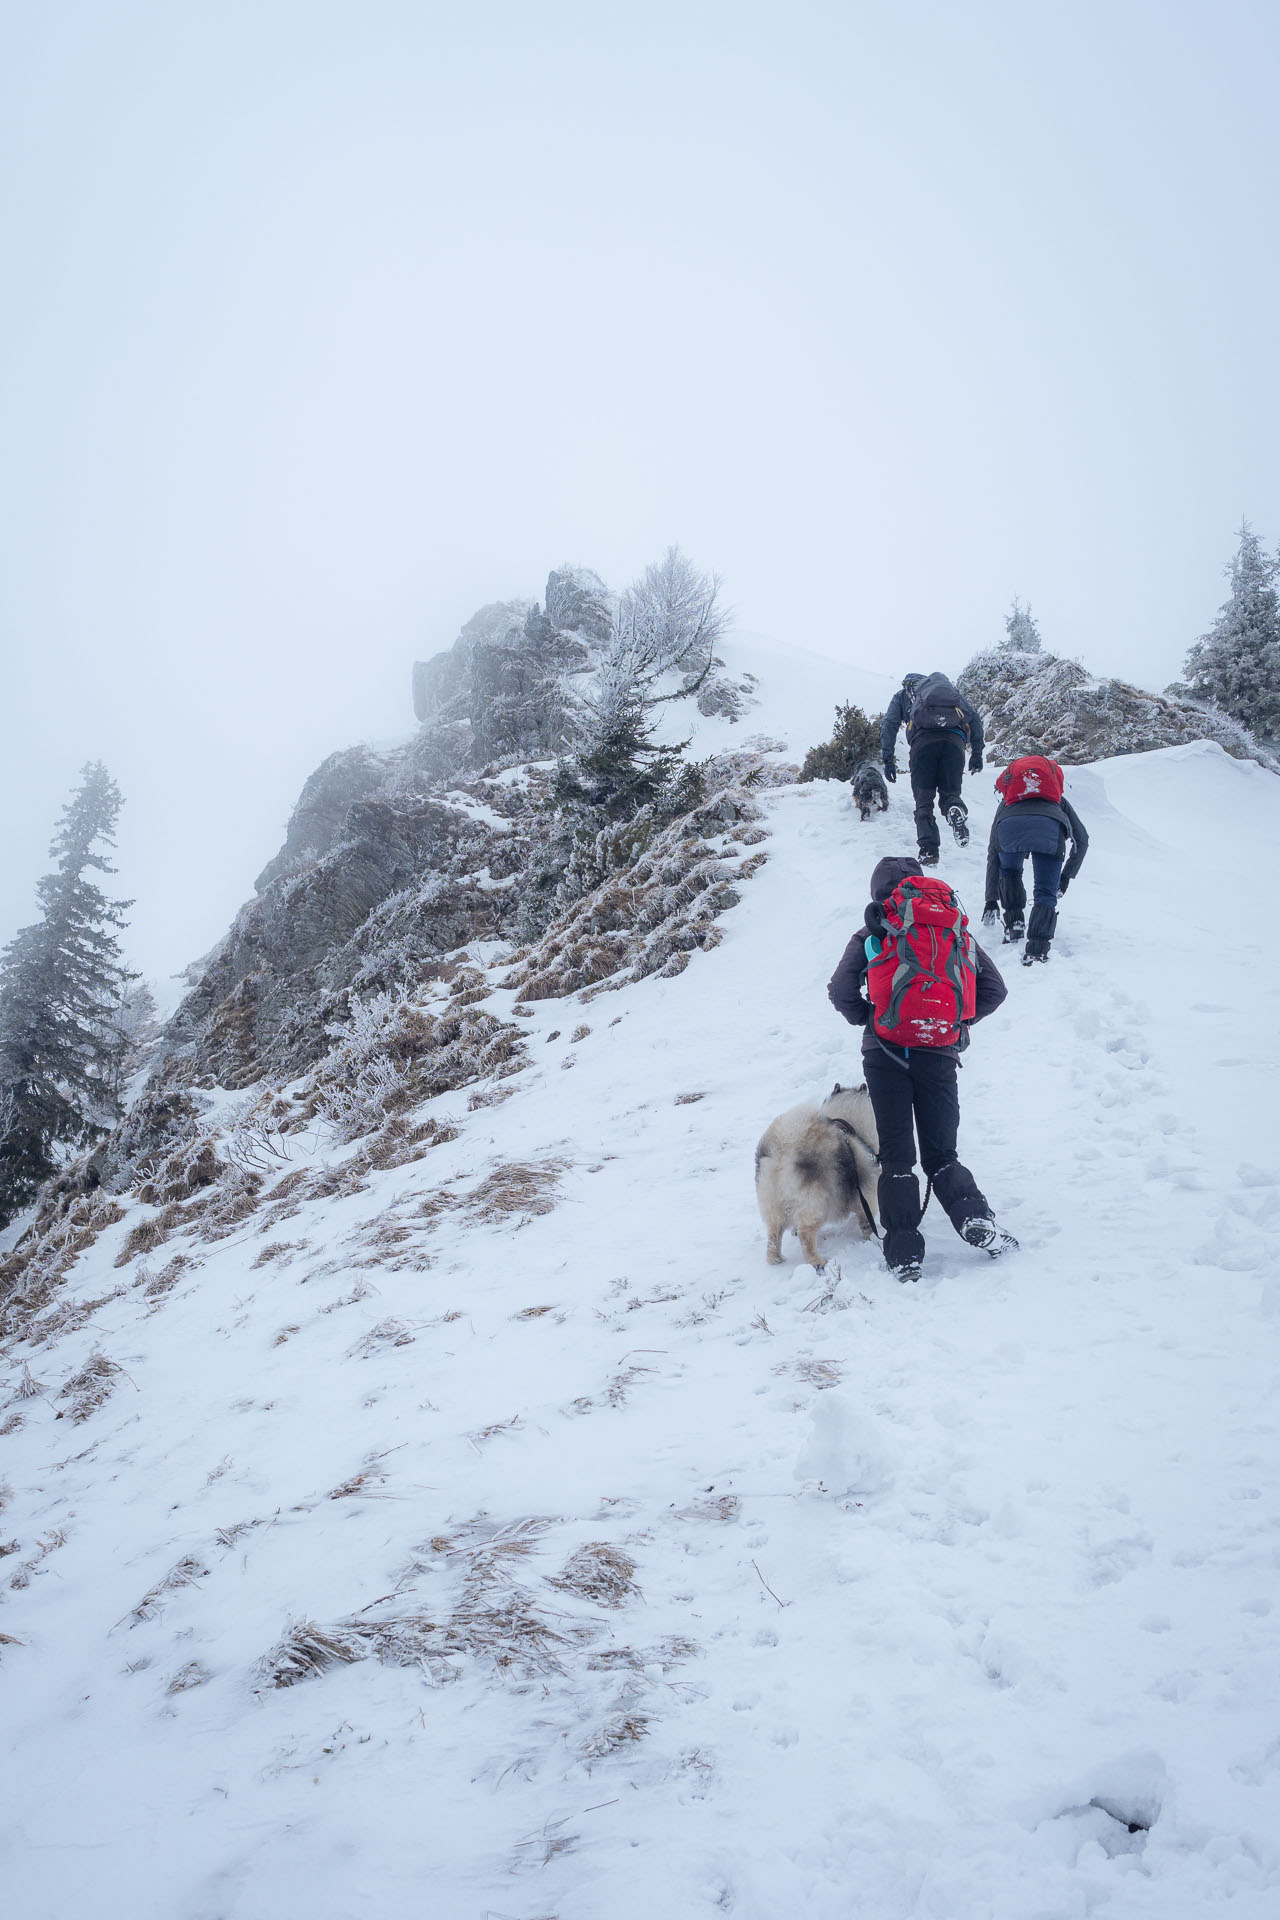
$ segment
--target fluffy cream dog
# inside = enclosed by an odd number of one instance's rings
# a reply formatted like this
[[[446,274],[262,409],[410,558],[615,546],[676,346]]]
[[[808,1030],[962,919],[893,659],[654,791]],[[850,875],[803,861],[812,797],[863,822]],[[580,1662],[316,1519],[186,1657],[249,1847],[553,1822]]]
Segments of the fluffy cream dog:
[[[807,1262],[819,1271],[825,1263],[816,1245],[819,1227],[855,1216],[864,1236],[874,1231],[878,1169],[878,1134],[866,1086],[846,1090],[838,1084],[820,1107],[808,1103],[796,1106],[774,1119],[762,1138],[756,1151],[756,1190],[767,1233],[767,1260],[774,1264],[782,1263],[781,1236],[789,1225],[798,1234]]]

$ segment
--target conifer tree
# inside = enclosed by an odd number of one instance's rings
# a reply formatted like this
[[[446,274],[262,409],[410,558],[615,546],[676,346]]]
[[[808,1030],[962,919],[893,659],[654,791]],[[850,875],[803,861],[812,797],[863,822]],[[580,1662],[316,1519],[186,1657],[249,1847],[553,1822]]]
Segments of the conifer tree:
[[[1238,549],[1227,567],[1232,589],[1209,632],[1190,647],[1185,664],[1185,681],[1175,690],[1220,709],[1270,745],[1280,739],[1280,596],[1275,585],[1280,563],[1266,552],[1247,520],[1240,528]]]
[[[1016,596],[1011,609],[1005,620],[1006,640],[999,645],[1004,649],[1028,652],[1042,652],[1042,638],[1029,605],[1024,606]]]
[[[816,779],[850,781],[860,763],[868,760],[879,761],[882,715],[869,716],[854,704],[835,706],[836,722],[831,739],[807,751],[799,777],[801,784]]]
[[[26,1206],[58,1165],[58,1149],[84,1146],[105,1133],[119,1113],[121,1068],[127,1038],[118,1017],[133,976],[123,962],[116,931],[124,925],[127,905],[106,895],[89,874],[114,872],[101,847],[111,847],[121,801],[119,791],[101,762],[84,767],[80,784],[61,816],[49,853],[57,866],[36,887],[42,918],[18,933],[0,956],[0,1225]]]

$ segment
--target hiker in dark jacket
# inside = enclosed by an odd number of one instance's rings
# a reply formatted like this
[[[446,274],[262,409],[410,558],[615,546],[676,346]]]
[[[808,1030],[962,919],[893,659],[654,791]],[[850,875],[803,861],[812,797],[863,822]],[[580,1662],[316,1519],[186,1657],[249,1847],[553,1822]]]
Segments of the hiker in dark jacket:
[[[1088,833],[1064,792],[1064,776],[1060,765],[1044,756],[1034,755],[1014,759],[996,780],[1003,799],[993,820],[988,847],[983,924],[993,927],[1002,908],[1006,944],[1026,936],[1023,965],[1047,961],[1057,922],[1057,900],[1080,870],[1088,847]],[[1033,866],[1033,902],[1029,925],[1024,920],[1026,897],[1023,870],[1028,854]]]
[[[865,987],[871,955],[888,935],[882,907],[903,878],[922,875],[921,863],[908,857],[882,859],[871,874],[871,899],[865,911],[864,924],[849,943],[828,985],[829,1000],[848,1022],[863,1028],[863,1066],[879,1132],[878,1210],[883,1229],[885,1262],[901,1281],[918,1279],[924,1251],[919,1183],[915,1170],[917,1136],[922,1169],[957,1232],[967,1243],[995,1255],[1016,1249],[1018,1243],[995,1223],[988,1202],[957,1155],[959,1045],[902,1047],[880,1038]],[[971,1024],[981,1020],[1003,1003],[1008,990],[992,960],[975,940],[976,994]]]
[[[968,844],[967,810],[960,792],[967,750],[971,775],[983,767],[984,733],[980,715],[943,674],[909,673],[882,718],[881,747],[886,778],[896,780],[896,743],[899,726],[904,724],[909,748],[909,767],[914,801],[919,857],[925,865],[937,864],[940,846],[939,826],[934,813],[934,796],[959,845]]]

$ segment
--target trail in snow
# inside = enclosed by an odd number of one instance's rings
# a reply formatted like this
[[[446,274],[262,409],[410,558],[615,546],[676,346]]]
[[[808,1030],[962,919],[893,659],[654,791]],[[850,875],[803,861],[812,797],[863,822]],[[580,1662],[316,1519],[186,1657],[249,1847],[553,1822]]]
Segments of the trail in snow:
[[[1280,785],[1214,749],[1186,748],[1075,771],[1068,790],[1094,837],[1048,969],[1009,967],[1010,1001],[976,1032],[962,1078],[962,1151],[1024,1252],[998,1265],[964,1247],[931,1209],[923,1280],[901,1289],[856,1234],[826,1236],[841,1276],[830,1305],[811,1269],[768,1269],[751,1187],[752,1147],[775,1112],[859,1076],[859,1037],[828,1008],[824,983],[858,919],[875,859],[913,846],[904,781],[887,816],[862,826],[842,789],[822,784],[768,795],[770,861],[725,922],[726,943],[679,978],[534,1010],[534,1067],[508,1104],[469,1117],[459,1140],[279,1229],[293,1250],[264,1264],[256,1226],[210,1249],[151,1316],[135,1294],[32,1363],[54,1384],[100,1345],[129,1375],[107,1407],[68,1433],[51,1397],[4,1441],[5,1538],[64,1535],[0,1612],[8,1725],[22,1762],[0,1810],[9,1898],[31,1920],[82,1910],[138,1920],[347,1920],[351,1916],[592,1920],[731,1913],[749,1920],[1072,1920],[1079,1915],[1272,1919],[1280,1899],[1276,1431],[1280,1141],[1267,1086],[1277,1034],[1276,900],[1262,887],[1223,940],[1223,869],[1241,829],[1277,845]],[[297,1615],[331,1623],[366,1611],[442,1618],[493,1529],[544,1521],[502,1565],[559,1631],[595,1633],[532,1681],[462,1659],[453,1685],[368,1659],[285,1690],[255,1690],[255,1664]],[[563,1162],[556,1210],[514,1226],[419,1212],[441,1181],[475,1182],[497,1162]],[[636,1584],[615,1607],[545,1583],[591,1542],[630,1556]],[[979,920],[987,778],[969,784],[975,842],[941,864]],[[391,1214],[429,1269],[357,1268]],[[103,1294],[127,1222],[104,1237],[73,1291]],[[139,1600],[187,1555],[201,1566],[131,1625]]]

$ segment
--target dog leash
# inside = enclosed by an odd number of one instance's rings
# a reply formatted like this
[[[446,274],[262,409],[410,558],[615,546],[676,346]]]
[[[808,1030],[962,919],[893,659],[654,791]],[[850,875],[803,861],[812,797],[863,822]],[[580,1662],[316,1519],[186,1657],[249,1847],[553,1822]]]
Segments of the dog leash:
[[[854,1174],[856,1191],[869,1229],[879,1240],[882,1236],[876,1225],[858,1176],[855,1161]],[[834,1116],[826,1116],[829,1123],[860,1142],[868,1152],[872,1151],[869,1145],[848,1122]],[[927,1176],[925,1196],[918,1219],[923,1220],[933,1193],[933,1176]],[[879,1162],[879,1154],[872,1155]]]
[[[855,1160],[853,1162],[855,1188],[868,1228],[878,1240],[881,1236],[860,1181]],[[872,1152],[870,1146],[846,1120],[833,1116],[826,1116],[828,1122],[852,1138],[857,1140],[868,1152]],[[878,1154],[872,1154],[878,1163]]]

